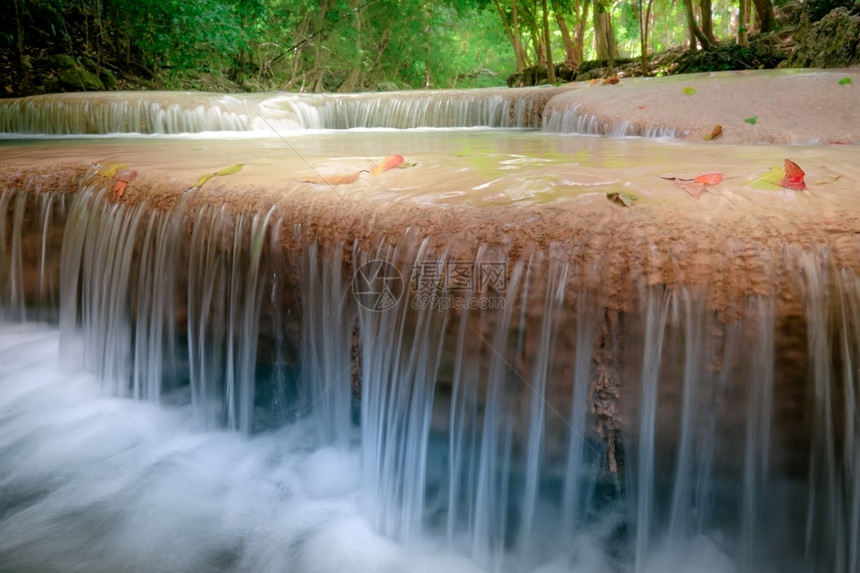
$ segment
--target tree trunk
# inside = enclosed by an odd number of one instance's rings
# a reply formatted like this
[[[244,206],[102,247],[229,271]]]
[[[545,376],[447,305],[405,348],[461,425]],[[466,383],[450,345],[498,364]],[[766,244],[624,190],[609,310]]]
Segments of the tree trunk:
[[[494,0],[494,4],[501,19],[507,36],[508,36],[512,46],[516,60],[516,72],[519,73],[528,66],[528,59],[522,46],[520,38],[518,19],[518,0],[512,0],[512,22],[509,22],[499,0]]]
[[[696,40],[700,44],[703,50],[710,50],[712,46],[710,42],[699,27],[696,21],[692,0],[684,0],[688,29],[691,36],[691,50],[696,49]]]
[[[643,6],[643,0],[638,0],[638,11],[640,35],[641,65],[643,75],[647,75],[649,72],[648,55],[650,39],[650,33],[653,5],[653,0],[647,0]]]
[[[714,34],[713,21],[712,0],[700,0],[702,28],[702,32],[711,44],[716,44],[717,40]]]
[[[759,31],[763,34],[774,30],[775,24],[775,18],[772,0],[753,0],[756,12],[757,21],[759,25]]]
[[[595,48],[598,60],[608,60],[609,64],[610,70],[614,69],[614,62],[617,57],[617,46],[611,21],[610,6],[606,4],[606,0],[595,0],[593,4],[593,19]]]
[[[361,48],[361,38],[362,28],[358,0],[352,0],[350,7],[353,18],[353,26],[356,34],[355,43],[355,53],[352,59],[352,67],[346,79],[337,90],[341,93],[354,92],[361,76],[362,65]]]
[[[552,55],[552,47],[549,23],[549,12],[547,0],[542,0],[543,16],[542,20],[543,28],[544,44],[548,78],[549,83],[554,84],[556,81],[556,77]]]
[[[559,6],[554,6],[554,11],[556,22],[561,33],[565,50],[565,62],[577,65],[581,63],[577,58],[577,56],[574,42],[566,22],[558,7]]]
[[[576,0],[574,5],[576,20],[574,39],[574,46],[576,59],[575,61],[577,65],[581,64],[584,59],[584,41],[587,22],[587,15],[589,11],[590,4],[590,0]]]
[[[750,0],[740,0],[739,9],[739,21],[737,43],[742,46],[748,46],[749,44],[748,38],[751,7]]]
[[[328,0],[322,0],[319,4],[319,9],[317,13],[316,23],[313,34],[313,59],[308,71],[308,76],[310,79],[310,90],[313,92],[320,92],[325,91],[323,80],[325,69],[325,60],[330,52],[326,49],[324,57],[322,48],[323,44],[323,32],[328,4]]]

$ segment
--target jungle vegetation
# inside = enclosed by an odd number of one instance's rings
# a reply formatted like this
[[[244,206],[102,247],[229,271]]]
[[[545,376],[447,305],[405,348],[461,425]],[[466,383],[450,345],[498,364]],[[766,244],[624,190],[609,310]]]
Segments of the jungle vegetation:
[[[4,72],[3,96],[64,90],[60,75],[64,66],[77,65],[101,76],[107,88],[128,85],[146,88],[240,89],[245,90],[280,89],[298,91],[353,91],[387,89],[473,87],[504,85],[507,75],[532,66],[546,66],[550,82],[556,81],[553,64],[564,63],[575,68],[590,60],[640,59],[642,74],[662,73],[649,65],[649,55],[672,48],[703,51],[726,45],[748,45],[751,36],[769,33],[780,26],[779,13],[801,10],[818,18],[843,0],[810,0],[801,4],[792,0],[216,0],[0,0],[4,16],[0,29],[0,65]]]

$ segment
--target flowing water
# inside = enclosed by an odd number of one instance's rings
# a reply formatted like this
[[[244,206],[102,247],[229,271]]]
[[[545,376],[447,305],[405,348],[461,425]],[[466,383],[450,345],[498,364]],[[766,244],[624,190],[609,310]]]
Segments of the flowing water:
[[[860,284],[856,238],[833,222],[855,211],[859,174],[852,149],[681,146],[665,140],[615,139],[555,133],[590,130],[587,119],[550,118],[540,131],[540,110],[553,92],[491,90],[450,94],[322,97],[117,94],[37,98],[0,106],[2,164],[35,168],[0,196],[0,571],[334,571],[667,572],[860,572]],[[755,191],[753,178],[788,154],[809,166],[818,194]],[[301,183],[301,178],[368,168],[389,153],[402,153],[414,166],[390,172],[385,185],[368,176],[340,189]],[[715,164],[740,181],[695,200],[656,174],[709,172]],[[122,204],[90,163],[125,162],[141,172],[126,193],[151,195]],[[360,239],[325,209],[355,203],[387,236]],[[606,200],[611,191],[637,193],[651,222],[618,218],[623,208]],[[238,161],[244,171],[218,178],[219,188],[184,192],[197,177]],[[71,162],[85,166],[57,190],[48,173]],[[385,221],[388,213],[407,213],[396,234]],[[586,233],[563,226],[568,215],[584,218]],[[478,230],[458,228],[464,211]],[[166,186],[174,190],[171,201],[158,204]],[[428,234],[434,224],[451,237]]]

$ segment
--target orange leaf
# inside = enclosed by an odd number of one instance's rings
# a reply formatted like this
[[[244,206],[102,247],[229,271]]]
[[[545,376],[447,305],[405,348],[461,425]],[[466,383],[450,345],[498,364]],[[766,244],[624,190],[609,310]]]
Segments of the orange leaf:
[[[612,85],[617,84],[620,82],[620,78],[616,75],[614,75],[603,79],[602,84],[603,85]]]
[[[805,173],[798,165],[789,159],[785,159],[784,161],[786,176],[780,181],[780,185],[786,188],[798,190],[806,190],[806,185],[804,179]]]
[[[716,139],[722,135],[723,131],[722,126],[718,124],[719,125],[715,125],[712,131],[709,135],[704,138],[709,141]]]
[[[319,176],[306,178],[301,181],[303,181],[315,184],[323,184],[332,185],[351,184],[358,180],[360,172],[350,173],[352,174],[340,175],[334,175],[323,177]]]
[[[404,157],[401,155],[391,155],[386,157],[378,164],[371,169],[370,173],[374,176],[378,175],[383,172],[399,165],[404,162]]]
[[[116,198],[121,198],[123,195],[128,185],[128,182],[124,180],[118,180],[114,188]]]
[[[718,185],[723,179],[722,173],[717,172],[713,173],[709,173],[701,175],[692,180],[696,183],[704,185]]]

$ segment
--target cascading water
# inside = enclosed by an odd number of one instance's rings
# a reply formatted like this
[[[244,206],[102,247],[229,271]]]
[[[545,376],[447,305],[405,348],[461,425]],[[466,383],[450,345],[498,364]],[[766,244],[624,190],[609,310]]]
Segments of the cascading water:
[[[0,133],[61,135],[122,133],[173,134],[218,131],[259,131],[278,134],[308,129],[451,127],[485,127],[530,128],[539,127],[544,104],[559,89],[547,88],[534,95],[534,90],[508,90],[488,89],[471,92],[400,92],[388,94],[357,94],[344,96],[280,94],[272,95],[175,94],[168,92],[132,92],[118,99],[112,94],[58,94],[0,102]]]
[[[476,209],[496,235],[492,241],[456,221],[432,223],[457,232],[434,236],[419,224],[386,227],[387,206],[326,219],[327,193],[348,214],[355,198],[348,190],[291,188],[270,202],[191,189],[164,200],[121,202],[91,168],[60,194],[34,176],[9,185],[0,198],[0,250],[3,322],[0,342],[0,571],[338,571],[342,570],[644,572],[860,572],[860,380],[860,282],[848,260],[858,247],[840,240],[762,248],[758,241],[781,233],[750,217],[757,236],[732,235],[719,245],[660,235],[661,224],[594,216],[579,230],[544,239],[535,229],[561,227],[563,204],[522,208],[524,223]],[[505,170],[525,163],[521,154],[499,160]],[[576,203],[573,213],[587,219],[586,203]]]

